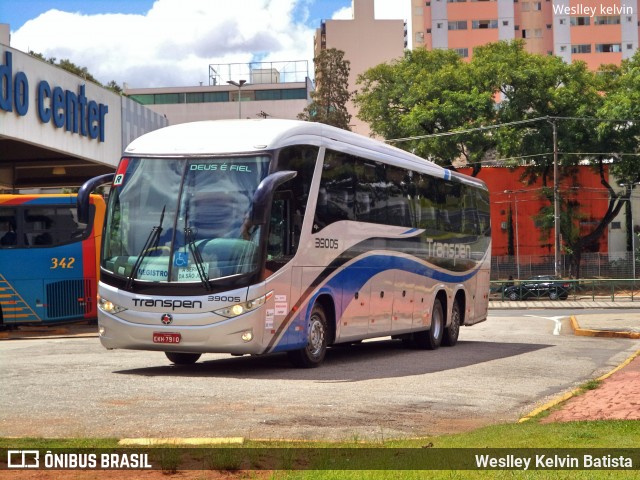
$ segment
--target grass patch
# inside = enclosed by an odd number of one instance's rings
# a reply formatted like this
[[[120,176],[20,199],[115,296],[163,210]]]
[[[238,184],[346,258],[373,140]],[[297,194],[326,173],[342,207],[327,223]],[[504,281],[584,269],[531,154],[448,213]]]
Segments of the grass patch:
[[[234,446],[185,450],[186,460],[178,449],[156,449],[155,458],[169,480],[175,471],[202,470],[205,479],[207,470],[223,471],[225,477],[231,480],[253,478],[276,480],[311,479],[327,480],[338,479],[445,479],[473,479],[480,478],[503,479],[640,479],[640,470],[609,470],[544,470],[530,471],[508,470],[385,470],[384,463],[377,463],[377,470],[348,469],[340,462],[341,468],[335,470],[337,449],[346,449],[352,455],[355,449],[365,449],[359,461],[369,469],[369,460],[379,462],[384,455],[391,456],[391,465],[397,465],[394,451],[401,449],[412,449],[412,455],[455,455],[462,450],[448,452],[441,449],[475,449],[474,454],[481,454],[492,448],[521,449],[563,449],[570,448],[591,450],[621,448],[638,448],[638,421],[592,421],[542,424],[531,421],[523,424],[505,424],[490,426],[464,433],[428,437],[406,440],[386,439],[375,442],[363,442],[359,437],[343,442],[318,442],[248,441],[240,447]],[[136,452],[142,449],[118,447],[118,439],[71,438],[67,439],[19,438],[0,438],[0,449],[109,449]],[[279,465],[274,469],[268,459],[279,454]],[[636,454],[634,462],[640,461]]]

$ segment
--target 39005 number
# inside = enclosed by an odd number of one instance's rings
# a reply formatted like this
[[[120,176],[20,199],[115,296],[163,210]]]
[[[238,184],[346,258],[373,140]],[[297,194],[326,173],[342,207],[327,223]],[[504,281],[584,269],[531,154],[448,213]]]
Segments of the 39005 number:
[[[316,238],[315,241],[315,248],[332,249],[338,249],[339,247],[339,243],[337,239],[327,238]]]

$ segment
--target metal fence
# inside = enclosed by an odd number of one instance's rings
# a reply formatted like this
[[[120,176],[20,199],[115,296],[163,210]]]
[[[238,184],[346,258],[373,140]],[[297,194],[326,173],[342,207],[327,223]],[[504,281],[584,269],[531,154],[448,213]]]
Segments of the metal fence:
[[[640,279],[583,279],[579,280],[544,281],[510,280],[491,281],[490,300],[497,301],[536,300],[561,300],[584,301],[605,301],[610,302],[623,301],[640,302]]]
[[[579,274],[579,279],[624,279],[631,280],[638,279],[640,261],[633,258],[632,252],[618,252],[616,253],[584,253],[581,258]],[[532,256],[522,255],[518,258],[514,256],[506,256],[492,257],[491,280],[525,279],[540,275],[555,275],[555,256]],[[569,257],[564,254],[561,258],[561,278],[576,278],[578,272],[571,266]]]

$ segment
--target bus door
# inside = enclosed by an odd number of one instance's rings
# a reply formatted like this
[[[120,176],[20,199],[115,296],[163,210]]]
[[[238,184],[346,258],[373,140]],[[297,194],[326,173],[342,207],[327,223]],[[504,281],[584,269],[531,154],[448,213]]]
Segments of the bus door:
[[[300,295],[300,269],[283,268],[293,257],[296,239],[291,210],[291,192],[285,191],[277,191],[272,204],[267,236],[265,274],[268,284],[268,290],[272,290],[274,294],[274,308],[265,310],[264,344],[268,344],[292,307],[292,300]],[[288,343],[289,339],[285,338],[283,342]],[[292,289],[298,289],[294,293]]]

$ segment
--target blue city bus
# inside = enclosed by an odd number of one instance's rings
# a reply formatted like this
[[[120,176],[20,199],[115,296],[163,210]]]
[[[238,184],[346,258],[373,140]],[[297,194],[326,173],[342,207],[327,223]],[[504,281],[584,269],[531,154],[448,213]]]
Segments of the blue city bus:
[[[5,328],[18,325],[33,324],[45,325],[66,322],[95,319],[97,315],[96,300],[99,253],[106,202],[98,194],[89,197],[91,215],[86,223],[78,220],[76,196],[67,194],[37,195],[3,194],[0,198],[0,327]]]

